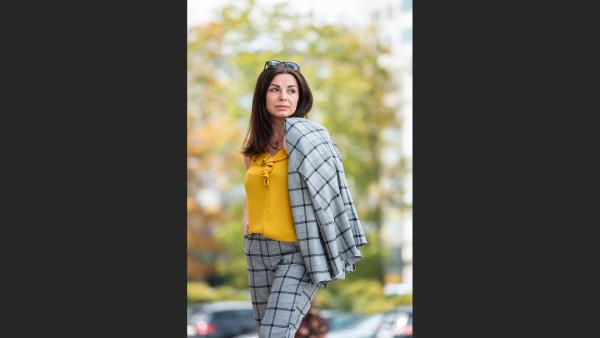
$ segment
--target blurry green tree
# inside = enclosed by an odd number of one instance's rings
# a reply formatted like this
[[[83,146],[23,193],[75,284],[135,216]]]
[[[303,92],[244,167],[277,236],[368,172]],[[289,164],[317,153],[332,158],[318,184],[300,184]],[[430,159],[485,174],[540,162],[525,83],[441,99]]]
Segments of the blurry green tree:
[[[188,31],[188,112],[190,116],[189,147],[188,153],[190,166],[188,194],[193,205],[199,191],[208,187],[220,191],[219,222],[211,224],[200,212],[190,214],[189,219],[198,228],[215,230],[214,237],[225,248],[216,258],[216,272],[229,284],[242,288],[247,286],[243,241],[241,233],[243,180],[244,168],[240,152],[248,121],[255,82],[267,59],[292,60],[299,64],[313,91],[314,99],[313,109],[307,116],[328,128],[340,150],[355,203],[370,243],[362,250],[364,257],[356,272],[348,275],[348,279],[374,279],[383,281],[382,252],[378,236],[381,225],[381,201],[387,198],[378,187],[381,168],[380,150],[382,142],[381,130],[397,123],[393,108],[384,104],[384,95],[394,89],[389,72],[378,64],[378,57],[388,52],[377,43],[374,28],[359,30],[345,26],[314,23],[312,15],[297,15],[284,4],[278,4],[266,9],[258,7],[254,0],[224,6],[216,20]],[[204,210],[202,205],[193,206],[193,210]],[[200,278],[188,272],[190,280]],[[191,251],[209,249],[191,247]]]

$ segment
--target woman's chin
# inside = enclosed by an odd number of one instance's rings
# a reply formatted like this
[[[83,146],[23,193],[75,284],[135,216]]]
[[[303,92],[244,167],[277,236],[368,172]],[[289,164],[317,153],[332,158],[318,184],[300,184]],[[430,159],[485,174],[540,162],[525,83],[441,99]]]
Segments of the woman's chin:
[[[285,118],[289,117],[293,115],[293,113],[289,111],[276,111],[275,113],[271,113],[272,116],[278,118]]]

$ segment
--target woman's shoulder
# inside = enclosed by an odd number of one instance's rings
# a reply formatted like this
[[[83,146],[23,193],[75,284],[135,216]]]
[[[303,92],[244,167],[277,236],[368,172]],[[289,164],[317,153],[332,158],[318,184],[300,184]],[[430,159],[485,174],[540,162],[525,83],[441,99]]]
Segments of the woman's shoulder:
[[[286,129],[285,127],[286,138],[294,144],[308,140],[325,140],[331,143],[331,136],[327,128],[317,122],[304,118],[295,117],[286,119]]]
[[[312,120],[306,119],[307,118],[295,117],[288,117],[290,118],[286,118],[286,127],[290,127],[293,129],[294,127],[299,128],[308,128],[327,131],[327,128],[320,124]]]
[[[290,152],[289,158],[293,161],[300,161],[309,154],[319,155],[323,160],[332,157],[339,157],[334,140],[327,128],[316,122],[300,118],[289,118],[285,121],[289,120],[289,128],[286,129],[286,137],[288,144],[293,145],[293,151]],[[313,152],[317,147],[321,150],[317,152]],[[318,159],[313,156],[313,161]]]

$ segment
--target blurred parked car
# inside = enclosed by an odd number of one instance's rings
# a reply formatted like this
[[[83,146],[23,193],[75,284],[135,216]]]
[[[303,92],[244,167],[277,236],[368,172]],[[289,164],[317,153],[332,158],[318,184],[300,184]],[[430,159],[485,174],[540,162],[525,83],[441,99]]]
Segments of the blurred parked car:
[[[379,313],[362,317],[356,319],[352,322],[347,324],[344,328],[335,331],[331,331],[325,336],[328,338],[373,338],[375,333],[381,322],[384,314]]]
[[[255,333],[251,334],[244,334],[235,336],[232,338],[258,338],[258,333]]]
[[[336,310],[321,310],[320,313],[328,322],[328,328],[329,332],[332,332],[346,329],[351,326],[366,318],[367,316],[359,314],[349,312],[345,312]]]
[[[230,338],[245,334],[252,334],[256,332],[256,326],[251,303],[244,301],[223,301],[219,302],[215,302],[194,304],[188,305],[187,332],[188,337],[217,338]]]
[[[382,321],[376,333],[375,338],[412,338],[413,336],[412,307],[400,307],[384,313]]]

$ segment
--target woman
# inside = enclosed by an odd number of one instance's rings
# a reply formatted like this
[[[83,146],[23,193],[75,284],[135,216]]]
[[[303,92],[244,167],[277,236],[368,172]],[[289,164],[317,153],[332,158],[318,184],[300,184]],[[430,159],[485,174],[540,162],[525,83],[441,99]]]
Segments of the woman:
[[[341,157],[328,131],[322,126],[305,118],[312,106],[312,93],[297,63],[272,60],[266,63],[256,82],[248,132],[242,151],[246,168],[244,210],[244,251],[246,256],[250,291],[259,337],[293,338],[309,308],[318,288],[338,279],[344,279],[346,272],[354,271],[356,262],[362,257],[359,248],[367,242],[356,212],[345,177]]]

